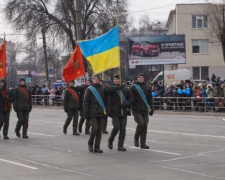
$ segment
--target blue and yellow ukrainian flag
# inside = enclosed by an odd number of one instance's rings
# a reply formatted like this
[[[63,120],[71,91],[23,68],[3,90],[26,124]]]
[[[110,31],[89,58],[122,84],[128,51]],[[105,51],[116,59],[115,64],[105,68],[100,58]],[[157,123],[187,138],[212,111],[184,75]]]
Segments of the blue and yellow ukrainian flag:
[[[92,67],[94,74],[98,74],[99,73],[113,68],[120,67],[120,58],[119,37],[119,30],[117,25],[116,27],[115,27],[105,34],[97,38],[90,40],[82,41],[78,42],[79,45],[82,52],[84,56],[90,63]]]

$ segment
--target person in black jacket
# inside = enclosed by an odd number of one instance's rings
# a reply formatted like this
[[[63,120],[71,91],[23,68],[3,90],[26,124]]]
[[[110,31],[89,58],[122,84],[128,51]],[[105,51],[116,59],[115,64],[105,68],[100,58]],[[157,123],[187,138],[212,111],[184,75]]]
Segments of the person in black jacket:
[[[2,127],[3,127],[3,138],[5,139],[9,139],[8,135],[9,121],[10,116],[11,104],[13,100],[13,95],[11,90],[10,92],[7,88],[7,84],[5,80],[1,80],[0,85],[0,132]]]
[[[73,119],[73,135],[81,135],[77,132],[78,118],[78,112],[80,108],[80,99],[79,94],[74,86],[75,84],[74,80],[70,80],[69,87],[65,90],[64,99],[64,109],[67,114],[67,118],[63,127],[63,133],[66,134],[67,132],[67,128],[69,125],[72,119]]]
[[[23,126],[23,130],[22,137],[24,138],[28,138],[27,134],[29,117],[29,113],[31,112],[32,108],[32,98],[31,93],[28,87],[26,86],[25,79],[21,78],[19,82],[19,86],[15,89],[14,96],[13,107],[15,111],[17,114],[18,119],[15,130],[17,137],[21,137],[20,132],[21,126]]]
[[[129,113],[129,107],[134,100],[134,96],[133,95],[128,88],[123,87],[122,89],[123,90],[114,89],[120,87],[120,80],[119,75],[115,75],[113,80],[115,84],[111,87],[106,88],[106,91],[109,95],[109,104],[110,102],[109,111],[109,116],[113,118],[112,119],[113,128],[111,132],[110,136],[108,140],[108,147],[109,149],[113,149],[113,142],[115,137],[120,130],[119,136],[118,147],[119,152],[120,151],[126,151],[126,148],[123,147],[126,133],[127,116]],[[121,100],[121,95],[123,96],[122,101]],[[121,90],[122,91],[122,95],[121,92]]]
[[[84,90],[80,92],[80,101],[81,99],[80,104],[81,108],[80,109],[80,118],[78,128],[79,133],[82,133],[82,127],[85,120],[86,120],[85,127],[85,134],[88,135],[90,134],[90,121],[89,119],[85,119],[83,112],[83,104],[84,96],[86,88]],[[92,81],[90,80],[86,80],[85,84],[87,87],[91,85],[92,83]]]
[[[152,116],[153,114],[153,106],[152,93],[150,87],[146,85],[145,81],[145,77],[144,74],[140,73],[138,76],[138,79],[136,83],[134,83],[130,89],[135,98],[134,102],[132,104],[132,110],[134,117],[134,119],[137,124],[136,130],[134,138],[134,145],[137,147],[139,147],[139,137],[141,146],[140,147],[144,149],[149,149],[149,146],[146,145],[147,128],[149,120],[149,116],[148,115]],[[141,88],[141,90],[144,94],[144,98],[148,99],[147,100],[147,105],[144,101],[142,97],[136,87],[138,87],[137,86]],[[149,106],[151,107],[146,107]]]
[[[88,147],[90,152],[102,153],[104,152],[100,149],[100,145],[102,133],[102,129],[104,118],[106,115],[105,104],[107,104],[106,100],[105,99],[106,95],[104,89],[100,84],[100,79],[98,75],[95,75],[93,78],[93,84],[86,89],[84,97],[83,108],[84,117],[87,119],[88,118],[90,118],[91,131],[90,136],[88,143]],[[99,102],[90,88],[91,87],[93,87],[97,92],[100,97],[100,99],[103,103],[105,105],[101,106]],[[94,149],[93,147],[94,145]]]

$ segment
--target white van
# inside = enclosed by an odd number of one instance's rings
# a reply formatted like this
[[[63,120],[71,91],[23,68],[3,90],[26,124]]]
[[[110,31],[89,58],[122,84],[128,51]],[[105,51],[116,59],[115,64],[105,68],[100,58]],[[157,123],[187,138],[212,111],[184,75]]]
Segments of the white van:
[[[190,69],[180,69],[176,70],[168,70],[164,71],[164,77],[165,75],[164,82],[165,86],[167,84],[171,84],[175,82],[180,83],[182,79],[183,80],[191,80],[191,76]],[[162,71],[154,78],[153,82],[158,81],[163,81],[163,71]]]

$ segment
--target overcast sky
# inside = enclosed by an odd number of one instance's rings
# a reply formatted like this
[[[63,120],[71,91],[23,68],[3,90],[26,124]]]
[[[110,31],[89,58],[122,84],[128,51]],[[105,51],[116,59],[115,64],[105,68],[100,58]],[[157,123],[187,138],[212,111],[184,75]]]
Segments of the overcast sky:
[[[176,9],[175,8],[176,4],[183,3],[198,3],[204,1],[202,0],[128,0],[129,2],[129,10],[128,12],[131,17],[135,19],[135,25],[139,24],[138,23],[139,18],[145,14],[148,14],[151,20],[164,21],[166,21],[168,17],[170,10]],[[1,35],[5,32],[7,34],[16,33],[16,32],[13,28],[9,26],[7,22],[6,22],[2,13],[2,9],[4,5],[4,3],[8,0],[0,0],[1,1],[0,8],[0,36],[2,39],[3,35]],[[9,35],[8,34],[7,39],[8,40],[16,41],[19,37],[20,36],[13,36]]]

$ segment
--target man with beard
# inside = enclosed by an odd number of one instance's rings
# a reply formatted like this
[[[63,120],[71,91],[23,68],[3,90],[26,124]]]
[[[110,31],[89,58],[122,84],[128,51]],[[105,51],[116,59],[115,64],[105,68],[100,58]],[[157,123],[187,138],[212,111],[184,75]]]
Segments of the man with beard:
[[[143,73],[138,74],[138,78],[137,82],[134,83],[130,89],[135,98],[134,102],[132,104],[132,111],[134,116],[134,120],[137,124],[136,130],[134,138],[134,145],[137,147],[139,147],[139,137],[140,139],[140,147],[144,149],[149,149],[149,146],[146,145],[146,143],[147,130],[149,119],[149,115],[152,116],[153,114],[153,106],[152,93],[150,88],[145,82],[145,77]]]
[[[9,122],[11,106],[11,102],[13,101],[13,95],[11,90],[10,92],[7,88],[7,84],[5,80],[1,80],[0,83],[0,131],[3,126],[3,138],[5,139],[9,139],[8,134]]]
[[[114,84],[112,87],[110,87],[106,88],[106,91],[109,95],[109,104],[110,102],[109,111],[109,116],[113,118],[112,119],[113,128],[111,132],[110,136],[108,140],[108,147],[109,149],[113,149],[113,143],[114,139],[118,132],[119,132],[118,151],[126,151],[126,148],[123,147],[126,133],[127,116],[129,113],[129,107],[134,100],[134,96],[133,95],[128,88],[123,87],[122,90],[118,90],[114,88],[120,86],[120,80],[119,75],[115,75],[113,80]],[[121,100],[121,95],[122,97],[122,103]]]
[[[19,82],[19,86],[15,89],[14,96],[13,107],[15,111],[17,114],[18,119],[15,130],[17,137],[21,137],[20,132],[21,126],[23,126],[23,130],[22,135],[23,138],[28,138],[27,134],[29,117],[29,113],[31,112],[32,108],[32,98],[31,93],[28,87],[26,86],[25,79],[21,78]]]

